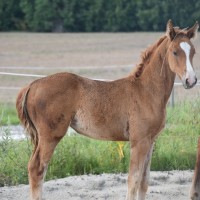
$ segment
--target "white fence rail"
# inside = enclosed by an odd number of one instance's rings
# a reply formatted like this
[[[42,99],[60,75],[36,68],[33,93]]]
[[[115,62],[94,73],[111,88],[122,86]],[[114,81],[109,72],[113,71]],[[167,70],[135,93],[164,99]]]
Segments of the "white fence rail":
[[[37,77],[39,78],[47,76],[45,75],[29,74],[13,73],[3,72],[0,72],[0,75],[18,76],[25,77]],[[175,104],[175,94],[174,87],[179,86],[183,85],[181,84],[183,83],[179,83],[175,82],[172,91],[170,98],[170,104],[173,108]],[[0,90],[19,90],[20,88],[21,87],[16,87],[12,86],[14,87],[6,86],[0,86]],[[95,79],[93,80],[106,81],[110,81],[112,80],[104,79]],[[198,81],[195,87],[200,86],[200,81]]]

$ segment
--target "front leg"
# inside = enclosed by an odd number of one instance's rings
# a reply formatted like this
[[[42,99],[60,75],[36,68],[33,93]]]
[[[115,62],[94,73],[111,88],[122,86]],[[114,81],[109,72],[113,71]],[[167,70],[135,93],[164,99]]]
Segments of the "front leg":
[[[130,164],[128,180],[128,190],[126,198],[126,200],[135,200],[139,186],[141,182],[144,169],[145,162],[148,152],[149,152],[152,145],[151,140],[150,138],[143,138],[143,139],[136,141],[138,140],[131,140],[130,143],[131,152],[130,157]]]
[[[145,160],[145,163],[143,171],[142,178],[139,188],[138,193],[138,198],[136,199],[141,200],[145,200],[146,194],[146,193],[148,189],[150,174],[151,159],[153,151],[154,143],[153,143],[149,151]]]

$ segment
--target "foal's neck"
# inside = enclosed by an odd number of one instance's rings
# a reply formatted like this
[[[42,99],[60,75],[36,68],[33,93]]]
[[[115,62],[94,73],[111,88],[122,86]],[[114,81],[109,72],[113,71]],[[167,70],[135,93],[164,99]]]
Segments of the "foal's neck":
[[[172,90],[175,78],[175,73],[172,72],[169,66],[169,64],[167,58],[167,50],[170,44],[170,42],[166,37],[161,44],[154,50],[148,60],[142,75],[141,76],[141,82],[145,89],[146,88],[147,88],[148,93],[152,93],[153,97],[158,99],[163,106],[165,106],[168,101],[169,98]]]

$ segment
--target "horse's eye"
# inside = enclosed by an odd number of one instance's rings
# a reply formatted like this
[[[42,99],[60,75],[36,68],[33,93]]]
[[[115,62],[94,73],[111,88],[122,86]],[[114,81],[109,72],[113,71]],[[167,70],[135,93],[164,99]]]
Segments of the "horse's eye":
[[[173,51],[173,55],[176,56],[179,54],[175,51]]]

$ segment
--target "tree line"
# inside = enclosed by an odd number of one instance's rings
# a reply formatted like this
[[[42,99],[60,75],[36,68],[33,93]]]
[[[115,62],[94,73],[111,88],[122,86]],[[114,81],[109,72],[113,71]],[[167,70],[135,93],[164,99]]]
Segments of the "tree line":
[[[161,31],[165,30],[166,23],[168,19],[172,19],[175,25],[182,27],[190,26],[193,25],[196,20],[200,19],[200,0],[120,0],[0,0],[0,31],[26,31],[49,32],[118,32],[141,31]]]

